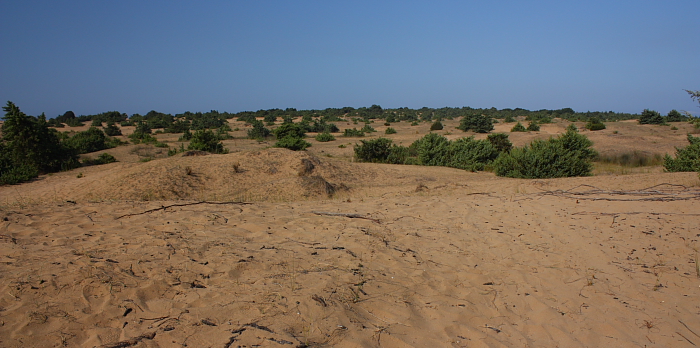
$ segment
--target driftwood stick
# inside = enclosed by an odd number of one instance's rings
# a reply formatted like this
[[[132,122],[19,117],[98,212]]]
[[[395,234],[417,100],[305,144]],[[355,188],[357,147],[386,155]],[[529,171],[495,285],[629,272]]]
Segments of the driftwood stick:
[[[121,341],[115,343],[107,344],[99,346],[99,348],[123,348],[132,346],[136,345],[143,340],[147,339],[152,340],[156,336],[156,332],[149,332],[133,338],[127,340]]]
[[[351,218],[366,219],[372,221],[376,223],[380,223],[380,220],[365,216],[360,214],[346,213],[328,212],[312,211],[312,213],[317,215],[332,216],[337,216]]]
[[[138,213],[125,214],[114,219],[119,219],[127,217],[146,214],[158,211],[167,209],[173,207],[177,207],[190,206],[202,204],[223,205],[231,204],[244,205],[254,204],[253,203],[247,202],[241,202],[233,201],[223,202],[201,201],[197,201],[199,202],[182,203],[163,206]]]

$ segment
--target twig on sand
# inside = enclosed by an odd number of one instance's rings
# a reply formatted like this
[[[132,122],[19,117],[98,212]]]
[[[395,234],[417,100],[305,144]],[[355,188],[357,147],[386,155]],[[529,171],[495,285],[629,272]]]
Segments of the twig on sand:
[[[541,191],[540,195],[550,195],[583,200],[629,201],[674,201],[700,199],[700,191],[691,189],[683,185],[665,183],[664,183],[638,190],[627,191],[615,190],[604,190],[591,185],[579,185],[568,190]],[[611,196],[635,196],[640,198],[614,198]],[[589,188],[589,190],[581,191],[574,191],[580,188]],[[598,197],[589,197],[594,195]]]
[[[380,220],[369,217],[359,214],[347,213],[325,212],[316,211],[312,211],[312,213],[317,215],[332,216],[338,216],[350,218],[366,219],[372,221],[376,223],[380,223]]]
[[[221,205],[226,205],[230,204],[239,205],[249,205],[254,203],[247,202],[231,201],[224,202],[202,201],[197,201],[199,202],[182,203],[163,206],[138,213],[125,214],[114,219],[119,219],[127,217],[146,214],[158,211],[167,209],[173,207],[177,207],[190,206],[202,204]]]
[[[99,348],[123,348],[133,346],[146,339],[152,340],[156,336],[156,332],[149,332],[133,338],[127,340],[121,341],[115,343],[107,344],[99,346]]]

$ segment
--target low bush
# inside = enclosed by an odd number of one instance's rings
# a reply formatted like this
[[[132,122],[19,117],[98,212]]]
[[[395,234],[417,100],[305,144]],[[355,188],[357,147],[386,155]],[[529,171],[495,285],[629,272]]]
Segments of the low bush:
[[[466,132],[471,130],[477,133],[487,133],[494,129],[492,118],[488,116],[484,115],[476,114],[470,115],[465,115],[460,122],[460,124],[457,128],[461,130]]]
[[[438,130],[442,130],[444,128],[442,123],[438,120],[431,125],[430,130],[433,131]]]
[[[600,121],[600,119],[593,117],[589,119],[589,120],[585,126],[585,128],[591,131],[594,131],[606,129],[606,127],[604,123]]]
[[[209,130],[198,130],[193,133],[188,149],[189,150],[194,150],[205,151],[220,154],[224,153],[228,153],[228,150],[224,147],[219,138],[213,131]]]
[[[269,137],[272,133],[267,127],[266,129],[264,125],[261,121],[253,119],[250,123],[252,124],[252,128],[248,130],[247,134],[249,139],[256,139],[261,140]]]
[[[360,131],[364,133],[369,133],[376,132],[376,130],[368,124],[365,124],[365,125]]]
[[[511,128],[511,132],[525,132],[528,130],[519,122],[517,122],[517,124]]]
[[[700,172],[700,137],[695,137],[689,134],[687,136],[689,145],[684,148],[676,148],[675,158],[673,158],[667,154],[664,158],[664,166],[666,171],[671,172],[686,172],[695,171]]]
[[[344,134],[342,134],[346,137],[363,137],[365,133],[355,128],[349,129],[349,128],[344,130]]]
[[[592,142],[587,138],[576,131],[574,127],[568,127],[566,133],[557,138],[551,138],[547,140],[536,140],[524,147],[514,148],[509,153],[502,153],[493,163],[496,175],[517,178],[549,178],[579,176],[591,176],[592,166],[591,160],[596,156],[596,152],[591,148]]]
[[[396,134],[397,132],[393,127],[389,127],[385,130],[385,134],[389,135],[392,134]]]
[[[530,122],[527,128],[527,131],[540,131],[540,127],[539,124],[533,121],[534,122]]]
[[[108,136],[118,136],[122,135],[121,129],[120,128],[116,126],[114,122],[110,121],[110,123],[109,121],[104,129],[104,133]]]
[[[306,148],[311,146],[311,144],[301,138],[292,136],[293,135],[287,135],[276,142],[274,146],[281,148],[286,148],[294,151],[298,151],[305,150]]]
[[[315,140],[321,142],[335,141],[335,137],[332,134],[325,132],[324,133],[320,133],[316,135]]]
[[[494,133],[488,135],[487,140],[492,144],[494,148],[500,152],[508,152],[513,148],[512,144],[509,140],[508,134],[502,133]]]

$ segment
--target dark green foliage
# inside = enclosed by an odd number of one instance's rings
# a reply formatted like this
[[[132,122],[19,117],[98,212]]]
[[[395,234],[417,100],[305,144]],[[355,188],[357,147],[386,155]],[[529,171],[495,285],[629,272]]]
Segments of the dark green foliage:
[[[593,117],[589,119],[589,120],[585,126],[585,128],[591,130],[589,131],[594,131],[606,129],[606,125],[597,118]]]
[[[220,142],[219,138],[213,131],[209,130],[198,130],[193,133],[188,149],[189,150],[194,150],[205,151],[219,154],[224,153],[228,153],[228,150],[224,148],[223,144]]]
[[[576,130],[569,127],[566,133],[557,138],[551,138],[547,140],[536,140],[523,148],[514,148],[508,153],[502,153],[493,163],[496,175],[517,178],[547,178],[581,176],[587,176],[591,175],[592,166],[591,161],[597,154],[591,147],[593,143],[584,136],[579,134]]]
[[[510,123],[518,121],[510,114],[506,116],[504,120],[505,123]]]
[[[178,141],[190,141],[192,138],[192,132],[188,129],[183,132],[183,134],[178,139]]]
[[[639,124],[663,124],[665,123],[663,118],[660,114],[659,112],[651,110],[645,109],[642,113],[639,118]]]
[[[349,128],[344,130],[344,136],[347,137],[363,137],[364,135],[364,133],[362,131],[358,130],[355,128],[349,129]]]
[[[253,120],[253,122],[251,122],[253,127],[247,132],[248,138],[261,140],[266,138],[270,136],[272,133],[269,129],[264,126],[263,122],[257,120]]]
[[[82,161],[83,165],[100,165],[105,164],[112,163],[117,161],[115,157],[108,153],[103,153],[99,155],[97,159],[91,160],[93,159],[86,159]]]
[[[419,122],[417,121],[413,121],[411,124],[411,126],[415,126],[419,125]]]
[[[389,135],[390,134],[395,134],[398,132],[394,129],[395,128],[389,127],[385,130],[385,134]]]
[[[146,122],[141,121],[136,124],[136,127],[133,133],[128,136],[129,138],[137,143],[141,140],[145,138],[152,133],[152,129],[151,128]]]
[[[438,130],[442,130],[444,128],[442,122],[438,120],[433,123],[430,128],[431,131]]]
[[[473,131],[477,133],[487,133],[494,129],[492,118],[488,116],[480,114],[471,114],[469,115],[465,115],[460,122],[460,124],[457,128],[463,131]]]
[[[102,127],[102,121],[101,121],[97,119],[93,119],[91,125],[91,127]]]
[[[433,133],[431,133],[415,142],[418,153],[419,164],[431,166],[444,166],[474,171],[483,170],[484,166],[492,161],[498,156],[499,152],[488,140],[476,140],[472,137],[458,139],[454,141],[450,141],[443,136]]]
[[[122,135],[121,129],[118,127],[116,125],[113,121],[109,121],[104,129],[104,133],[108,136],[118,136]]]
[[[667,123],[668,122],[680,122],[684,121],[688,118],[684,116],[681,113],[674,109],[669,112],[666,118]]]
[[[534,122],[530,122],[527,128],[527,131],[540,131],[540,127],[538,123],[533,121]]]
[[[299,124],[293,123],[283,124],[276,128],[273,132],[278,140],[287,137],[300,138],[300,139],[305,137],[305,130],[303,126]]]
[[[0,138],[0,184],[13,184],[29,180],[42,173],[52,172],[74,168],[79,166],[76,152],[60,142],[58,132],[48,126],[44,114],[37,118],[27,116],[14,104],[8,101],[7,106],[3,107],[5,114],[2,129],[2,138]]]
[[[664,157],[656,152],[654,154],[643,151],[633,150],[635,151],[630,152],[607,154],[599,154],[595,159],[596,162],[605,163],[609,163],[625,167],[633,167],[654,166],[662,164],[664,161]]]
[[[362,162],[367,162],[386,163],[391,152],[392,140],[385,138],[376,138],[378,139],[364,140],[360,140],[361,145],[354,147],[355,157]]]
[[[526,132],[527,130],[519,121],[511,130],[511,132]]]
[[[190,130],[191,129],[190,124],[190,122],[186,119],[178,119],[173,122],[169,125],[163,130],[167,133],[183,133]]]
[[[695,171],[700,172],[700,137],[695,137],[689,134],[688,134],[687,138],[690,144],[684,148],[676,148],[676,154],[675,159],[668,155],[664,156],[664,166],[666,171],[671,172],[686,172]]]
[[[502,152],[508,152],[513,148],[512,144],[509,140],[508,134],[502,133],[495,133],[487,135],[487,139],[497,151]]]
[[[315,138],[316,141],[322,142],[326,142],[335,140],[335,138],[332,134],[325,132],[321,133],[318,133]]]
[[[277,139],[279,140],[275,143],[275,147],[286,148],[294,151],[298,151],[305,150],[306,148],[311,146],[311,144],[302,138],[291,135],[288,135]]]
[[[376,130],[368,124],[365,124],[365,125],[360,131],[364,133],[369,133],[376,132]]]
[[[325,118],[321,118],[320,120],[314,121],[315,122],[306,129],[310,132],[324,133],[323,132],[331,133],[335,133],[339,132],[339,129],[335,124],[326,122]]]
[[[82,154],[102,150],[107,148],[106,141],[107,139],[103,131],[95,127],[88,128],[88,130],[76,133],[75,135],[63,142],[66,146],[75,150],[80,154]]]
[[[269,124],[273,124],[275,123],[277,119],[277,115],[275,114],[269,114],[265,116],[263,120],[264,122]]]

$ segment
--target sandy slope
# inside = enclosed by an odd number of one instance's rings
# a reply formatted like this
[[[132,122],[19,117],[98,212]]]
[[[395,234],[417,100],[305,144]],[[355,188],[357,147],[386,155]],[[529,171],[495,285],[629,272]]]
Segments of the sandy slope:
[[[472,173],[450,168],[351,163],[353,139],[339,138],[334,142],[314,144],[306,153],[264,148],[272,144],[242,139],[246,126],[234,123],[236,139],[227,141],[231,154],[165,158],[165,150],[136,144],[108,150],[121,162],[48,175],[21,185],[0,187],[0,347],[544,347],[692,347],[700,344],[700,223],[700,182],[697,173],[662,173],[659,168],[596,170],[637,174],[539,180],[501,179],[488,172]],[[586,133],[600,153],[672,153],[675,146],[684,146],[688,125],[678,123],[679,130],[656,126],[639,126],[631,122],[614,122],[604,131]],[[541,132],[509,134],[516,145],[561,133],[569,123],[563,121],[543,126]],[[402,122],[392,125],[400,132],[390,136],[396,143],[407,145],[427,132],[428,123],[413,127]],[[446,121],[445,135],[451,139],[466,135],[453,130],[458,121]],[[158,136],[177,148],[177,134]],[[513,124],[496,124],[496,131],[507,131]],[[378,137],[387,126],[375,125],[378,132],[367,137]],[[358,127],[348,122],[340,128]]]
[[[113,164],[111,170],[88,172],[80,179],[63,172],[25,185],[2,188],[3,198],[15,194],[0,212],[0,347],[116,346],[157,347],[376,347],[663,347],[700,345],[700,280],[697,267],[700,208],[697,173],[648,174],[543,180],[515,180],[451,169],[345,163],[282,150],[213,156],[173,158],[140,164]],[[181,201],[140,201],[138,186],[159,188],[169,180],[178,182]],[[256,195],[269,198],[267,202],[212,204],[244,197],[234,193],[240,185],[268,187]],[[346,187],[331,198],[318,185],[321,181]],[[686,188],[664,184],[635,195],[633,191],[665,183],[684,184]],[[166,189],[152,199],[179,198]],[[304,178],[321,177],[312,185],[304,185]],[[202,198],[213,202],[186,205]],[[348,217],[313,212],[355,214]],[[233,162],[246,171],[234,172]],[[194,168],[194,178],[182,169]]]

